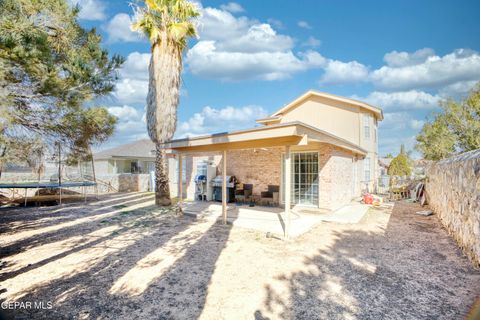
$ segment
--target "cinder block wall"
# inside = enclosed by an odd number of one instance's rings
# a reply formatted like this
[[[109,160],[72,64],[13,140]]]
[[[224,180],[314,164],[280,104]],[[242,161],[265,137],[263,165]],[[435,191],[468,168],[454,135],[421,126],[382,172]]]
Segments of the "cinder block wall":
[[[431,164],[427,168],[427,181],[426,188],[430,208],[436,213],[445,227],[458,243],[468,257],[476,266],[480,266],[480,148],[442,161]]]

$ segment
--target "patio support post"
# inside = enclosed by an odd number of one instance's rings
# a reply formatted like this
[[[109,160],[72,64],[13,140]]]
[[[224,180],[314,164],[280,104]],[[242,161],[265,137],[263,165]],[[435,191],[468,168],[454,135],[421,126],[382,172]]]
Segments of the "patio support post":
[[[225,149],[223,152],[222,161],[223,165],[222,174],[222,207],[223,223],[226,224],[227,222],[227,189],[226,172],[227,164],[226,166],[227,158],[227,152]]]
[[[291,196],[291,157],[290,146],[286,146],[285,159],[285,197],[284,195],[285,203],[285,215],[286,219],[285,226],[284,235],[286,239],[289,237],[290,227],[290,218]]]
[[[178,163],[179,167],[178,172],[178,196],[177,194],[178,199],[178,203],[181,204],[183,197],[183,174],[182,169],[183,171],[182,155],[180,152],[178,155]]]

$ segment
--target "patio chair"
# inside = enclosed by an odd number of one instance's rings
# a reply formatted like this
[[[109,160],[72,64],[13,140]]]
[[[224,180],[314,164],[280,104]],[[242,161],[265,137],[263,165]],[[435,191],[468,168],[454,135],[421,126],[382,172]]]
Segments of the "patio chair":
[[[269,205],[278,205],[279,199],[279,188],[281,188],[277,185],[268,185],[268,191],[261,192],[261,196],[260,199],[262,203],[265,203]]]
[[[238,202],[244,203],[248,201],[250,201],[253,191],[253,184],[238,184],[236,189],[235,192],[235,200]]]

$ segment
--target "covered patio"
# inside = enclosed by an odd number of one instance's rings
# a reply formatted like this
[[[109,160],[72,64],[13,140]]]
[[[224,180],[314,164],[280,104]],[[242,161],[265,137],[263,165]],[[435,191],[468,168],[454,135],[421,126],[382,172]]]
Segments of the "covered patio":
[[[184,157],[204,155],[205,153],[221,155],[220,168],[222,179],[222,201],[221,206],[207,202],[199,202],[183,203],[185,212],[204,212],[206,208],[211,208],[213,216],[220,215],[223,223],[238,221],[254,221],[259,225],[272,225],[268,221],[277,221],[276,227],[264,231],[276,233],[282,233],[287,238],[301,233],[303,221],[309,221],[308,225],[313,221],[321,221],[318,214],[331,212],[332,210],[324,211],[318,204],[323,201],[318,197],[322,186],[318,186],[319,169],[310,175],[318,181],[313,198],[314,204],[303,209],[295,200],[295,196],[299,191],[297,181],[292,182],[292,155],[299,152],[314,151],[318,154],[316,161],[324,155],[319,151],[325,146],[341,150],[342,156],[350,163],[365,156],[366,151],[352,143],[322,130],[317,129],[302,122],[289,122],[289,123],[270,125],[250,129],[184,139],[174,140],[164,144],[164,148],[172,150],[178,159],[178,188],[179,202],[183,202],[183,186],[182,175]],[[246,150],[268,149],[270,148],[282,149],[282,160],[278,164],[278,170],[282,166],[282,175],[278,182],[280,186],[280,207],[275,208],[261,207],[244,207],[238,208],[234,205],[227,205],[227,168],[230,153],[235,153],[235,157],[243,157],[237,151]],[[303,212],[305,217],[300,224],[298,212]],[[252,171],[251,175],[260,174]],[[237,219],[241,216],[246,219]],[[294,231],[292,228],[295,223]]]

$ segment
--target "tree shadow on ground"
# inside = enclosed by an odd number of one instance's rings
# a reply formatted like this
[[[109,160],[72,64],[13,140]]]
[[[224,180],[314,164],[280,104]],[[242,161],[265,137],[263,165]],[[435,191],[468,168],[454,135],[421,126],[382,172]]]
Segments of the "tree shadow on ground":
[[[266,296],[262,310],[257,310],[254,314],[255,319],[356,319],[454,319],[463,318],[479,292],[480,284],[480,274],[473,269],[452,240],[444,232],[435,217],[422,217],[414,214],[415,204],[405,210],[395,207],[385,232],[367,232],[360,230],[349,230],[335,233],[336,242],[329,247],[304,261],[305,266],[304,270],[281,276],[277,280],[288,287],[288,293],[276,291],[274,286],[265,286]]]
[[[98,200],[90,201],[86,203],[82,201],[58,206],[40,207],[26,209],[24,208],[0,208],[0,233],[15,231],[16,232],[31,229],[37,229],[41,227],[45,227],[51,225],[58,224],[59,220],[63,222],[74,220],[79,218],[78,214],[75,210],[83,209],[82,217],[98,215],[107,210],[112,208],[132,205],[141,203],[153,199],[153,195],[146,193],[136,193],[132,194],[126,194],[112,198],[110,197],[102,197]],[[98,208],[98,204],[106,202],[101,208]],[[32,214],[25,214],[29,212]]]
[[[167,319],[174,318],[197,318],[203,309],[211,276],[215,269],[215,264],[229,237],[230,227],[211,222],[197,221],[190,218],[174,216],[170,214],[149,213],[154,208],[148,208],[140,212],[122,216],[120,220],[113,220],[106,225],[92,222],[90,232],[111,226],[115,230],[88,240],[29,265],[20,266],[16,269],[10,268],[10,272],[0,274],[2,285],[7,291],[7,295],[12,292],[12,287],[16,287],[17,301],[53,301],[53,310],[32,309],[15,311],[14,317],[59,319],[70,318],[130,318],[134,315],[143,318]],[[60,230],[57,238],[52,233],[47,236],[59,239],[68,239],[69,232]],[[52,241],[38,241],[28,248],[33,251],[37,248]],[[13,283],[22,280],[26,283]],[[30,278],[33,283],[27,283]],[[74,234],[79,235],[76,229]]]
[[[9,232],[17,233],[24,231],[27,233],[32,230],[32,235],[27,235],[19,240],[3,246],[0,249],[0,258],[4,258],[35,247],[47,244],[52,242],[64,240],[76,236],[80,236],[86,233],[94,231],[110,220],[116,220],[129,210],[148,210],[156,208],[154,205],[146,206],[140,209],[130,209],[129,206],[139,205],[149,201],[153,201],[153,196],[124,202],[120,202],[122,205],[116,204],[105,206],[97,204],[92,207],[84,207],[79,209],[67,207],[64,208],[65,211],[74,212],[67,220],[60,218],[57,221],[54,217],[46,224],[35,224],[24,230],[15,228]],[[20,224],[24,221],[9,221],[13,224]],[[53,231],[49,231],[48,227],[55,227]],[[34,209],[32,214],[27,213],[27,215],[35,215]],[[60,229],[55,228],[60,225]],[[62,227],[61,224],[66,224]]]

